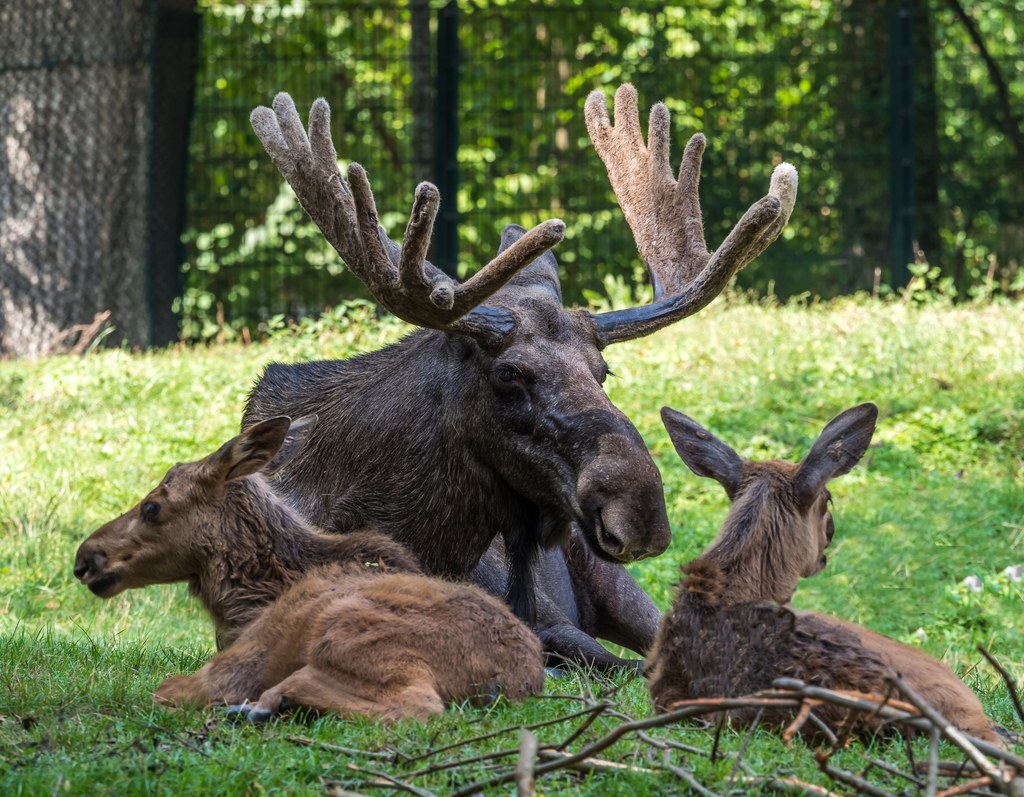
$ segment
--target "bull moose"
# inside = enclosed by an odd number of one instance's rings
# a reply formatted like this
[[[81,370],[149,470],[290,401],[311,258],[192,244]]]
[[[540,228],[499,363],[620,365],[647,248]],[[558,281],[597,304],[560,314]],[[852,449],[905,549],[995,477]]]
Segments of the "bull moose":
[[[665,551],[671,537],[660,476],[639,432],[606,395],[602,386],[609,370],[601,353],[608,345],[645,336],[699,311],[743,268],[778,237],[792,212],[797,190],[797,171],[787,163],[775,167],[768,194],[751,206],[714,254],[706,249],[698,191],[704,136],[691,137],[675,177],[669,162],[669,112],[661,102],[652,108],[645,145],[634,87],[626,83],[615,92],[613,125],[602,92],[591,92],[585,107],[586,123],[654,286],[650,305],[605,312],[563,308],[556,260],[550,249],[564,237],[564,223],[549,219],[530,230],[507,226],[495,259],[461,284],[425,259],[440,198],[435,185],[418,185],[401,247],[381,230],[367,173],[354,162],[343,179],[329,129],[330,111],[325,99],[314,101],[305,131],[291,97],[283,93],[251,113],[252,128],[307,212],[348,266],[384,308],[421,329],[390,347],[344,360],[269,365],[252,390],[242,420],[243,428],[273,416],[320,416],[318,432],[277,477],[276,486],[312,523],[340,533],[371,526],[411,547],[429,573],[452,577],[470,576],[493,541],[500,537],[508,570],[497,582],[518,616],[533,620],[536,608],[532,569],[539,551],[565,545],[573,526],[590,551],[613,567]],[[557,592],[566,585],[540,582],[539,590]]]

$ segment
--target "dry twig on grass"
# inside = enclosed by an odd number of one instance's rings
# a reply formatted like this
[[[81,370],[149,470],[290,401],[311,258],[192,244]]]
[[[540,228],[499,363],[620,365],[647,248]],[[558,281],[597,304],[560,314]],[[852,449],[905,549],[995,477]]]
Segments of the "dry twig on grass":
[[[1024,708],[1021,701],[1015,681],[1010,674],[983,645],[978,645],[977,649],[984,656],[991,666],[995,669],[1002,679],[1007,689],[1012,701],[1019,720],[1024,727]]]
[[[57,334],[50,342],[47,348],[47,354],[63,354],[82,355],[94,344],[107,329],[107,323],[111,315],[111,311],[105,310],[95,314],[92,322],[73,325]]]
[[[771,690],[739,698],[706,698],[676,702],[668,713],[637,719],[618,711],[606,697],[574,696],[584,707],[557,718],[523,727],[515,726],[449,744],[414,757],[393,758],[395,764],[402,767],[478,741],[516,732],[519,746],[437,763],[410,772],[393,774],[350,768],[374,776],[363,786],[404,791],[424,796],[431,793],[413,783],[419,777],[487,762],[485,778],[466,782],[449,793],[454,797],[467,797],[506,784],[515,784],[518,795],[531,796],[542,777],[562,770],[595,774],[623,773],[680,780],[690,792],[712,797],[717,793],[699,779],[697,763],[712,761],[717,753],[653,734],[657,729],[695,720],[722,722],[732,710],[789,710],[794,717],[781,734],[787,744],[797,744],[795,737],[808,723],[825,746],[809,752],[826,778],[841,786],[841,793],[881,797],[917,795],[921,797],[990,796],[996,794],[1024,797],[1024,760],[1012,752],[967,736],[951,725],[894,675],[890,693],[882,696],[829,690],[790,679],[778,679]],[[907,733],[924,735],[930,739],[927,761],[916,762],[911,744],[906,745],[906,764],[887,762],[862,754],[862,768],[834,764],[835,754],[850,750],[854,729],[873,727],[899,727]],[[742,758],[759,723],[755,719],[737,752],[721,753],[734,759],[724,791],[732,792],[738,784],[755,785],[777,792],[827,797],[837,794],[826,787],[774,772],[759,773]],[[815,715],[816,706],[844,708],[849,713],[835,733]],[[562,739],[545,743],[535,731],[575,720],[576,726]],[[940,737],[964,755],[963,762],[940,760]],[[370,757],[383,758],[394,754],[379,752]],[[606,752],[615,745],[618,754],[610,757]]]

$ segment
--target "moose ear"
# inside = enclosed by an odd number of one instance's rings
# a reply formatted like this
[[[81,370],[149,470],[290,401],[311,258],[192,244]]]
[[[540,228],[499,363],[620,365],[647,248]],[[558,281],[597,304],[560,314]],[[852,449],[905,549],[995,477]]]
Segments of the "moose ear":
[[[680,457],[694,473],[700,476],[714,478],[724,487],[730,499],[734,498],[742,485],[743,471],[743,460],[734,450],[686,415],[668,407],[662,407],[661,417],[676,450]]]
[[[532,263],[521,270],[509,281],[510,285],[526,287],[533,287],[537,286],[547,289],[560,304],[562,300],[558,266],[555,256],[550,250],[546,250],[534,259]],[[514,224],[510,224],[503,229],[501,241],[497,254],[500,255],[525,235],[527,231],[521,226]]]
[[[288,464],[303,447],[310,433],[318,422],[318,415],[310,414],[292,421],[284,440],[277,452],[262,470],[263,476],[271,476]]]
[[[874,403],[865,403],[846,410],[835,417],[828,423],[800,465],[794,481],[796,496],[802,506],[807,507],[814,501],[829,480],[846,473],[861,460],[869,445],[876,425],[878,409]]]
[[[214,477],[225,482],[253,474],[264,468],[278,452],[286,438],[291,422],[287,416],[279,416],[254,424],[226,443],[210,458]]]

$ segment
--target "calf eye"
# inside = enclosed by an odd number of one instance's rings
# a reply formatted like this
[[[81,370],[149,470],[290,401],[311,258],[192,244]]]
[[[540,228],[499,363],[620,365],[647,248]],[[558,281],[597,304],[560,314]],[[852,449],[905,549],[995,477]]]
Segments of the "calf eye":
[[[142,518],[144,522],[149,523],[156,521],[160,511],[160,505],[152,501],[148,501],[143,504],[141,511]]]

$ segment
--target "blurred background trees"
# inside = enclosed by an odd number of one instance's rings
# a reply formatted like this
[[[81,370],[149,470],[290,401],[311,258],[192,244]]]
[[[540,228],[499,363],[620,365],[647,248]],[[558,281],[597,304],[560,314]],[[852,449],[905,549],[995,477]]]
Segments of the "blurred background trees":
[[[714,248],[749,204],[765,192],[772,167],[784,158],[800,169],[800,198],[785,238],[737,277],[740,288],[783,297],[901,289],[915,270],[958,299],[1024,291],[1024,186],[1019,176],[1024,149],[1021,102],[1024,92],[1024,0],[780,0],[692,0],[684,5],[662,2],[479,0],[260,0],[161,0],[160,5],[186,6],[199,27],[183,216],[168,238],[170,194],[154,183],[168,159],[153,153],[145,166],[151,182],[138,200],[150,208],[143,261],[150,292],[141,297],[161,319],[152,336],[126,335],[131,343],[249,333],[365,294],[296,203],[249,128],[249,110],[288,90],[303,113],[318,95],[329,99],[339,157],[368,167],[385,228],[400,239],[416,181],[429,178],[442,188],[442,207],[433,259],[463,275],[493,256],[503,225],[562,217],[569,232],[557,250],[567,301],[581,301],[642,286],[642,265],[582,122],[586,93],[633,81],[645,106],[664,99],[673,113],[674,158],[694,131],[708,136],[702,194],[708,243]],[[154,83],[152,131],[171,129],[157,117],[160,109],[188,107],[177,82]],[[18,189],[0,180],[0,236],[17,219]],[[9,123],[6,170],[13,175],[12,147],[27,143]],[[0,104],[9,121],[17,105],[5,87]],[[45,105],[51,83],[32,89]],[[99,189],[105,178],[83,173]],[[46,235],[67,234],[54,222]]]
[[[491,257],[503,225],[561,216],[568,224],[567,240],[556,250],[571,301],[610,289],[609,276],[629,283],[640,268],[631,239],[584,131],[581,109],[587,92],[632,80],[646,105],[665,99],[673,113],[675,152],[698,130],[708,137],[702,192],[708,241],[713,248],[751,201],[764,193],[773,164],[789,159],[801,170],[801,196],[784,245],[774,247],[738,277],[739,286],[786,297],[806,293],[824,296],[905,285],[910,264],[926,259],[948,291],[1020,291],[1022,189],[1013,142],[1020,121],[1002,111],[993,64],[1012,100],[1024,95],[1024,53],[1018,36],[1024,3],[988,1],[963,7],[945,0],[787,0],[769,4],[739,0],[696,0],[683,6],[640,0],[625,7],[600,0],[552,3],[495,1],[367,5],[320,0],[245,7],[203,0],[205,30],[193,140],[187,292],[182,303],[188,336],[209,334],[220,301],[223,319],[238,321],[312,312],[360,290],[305,219],[247,128],[246,110],[287,89],[303,110],[320,94],[332,104],[339,156],[368,166],[386,227],[399,238],[415,182],[424,175],[442,185],[443,211],[458,222],[456,261],[463,274]],[[431,37],[450,35],[441,14],[457,15],[457,58],[449,45],[433,48],[433,106],[423,103],[424,74],[414,91],[414,42],[410,6],[433,11]],[[412,144],[417,123],[446,93],[457,93],[457,130],[437,126],[434,116],[421,124],[435,139],[434,153]],[[457,135],[457,165],[436,150]]]

